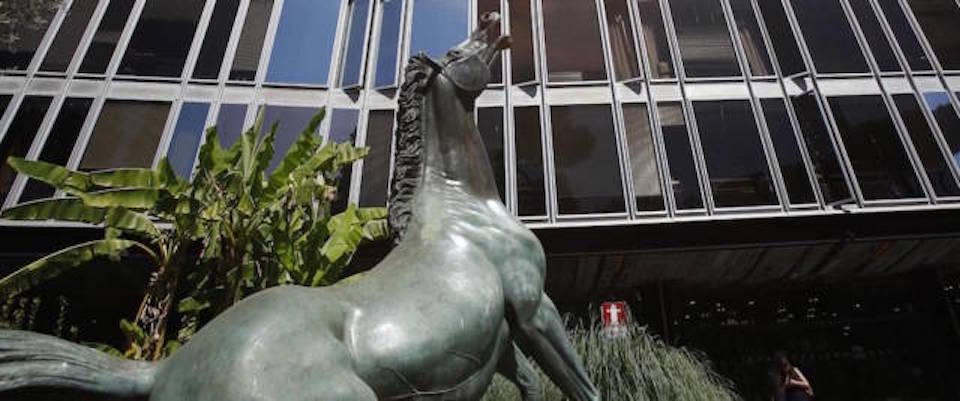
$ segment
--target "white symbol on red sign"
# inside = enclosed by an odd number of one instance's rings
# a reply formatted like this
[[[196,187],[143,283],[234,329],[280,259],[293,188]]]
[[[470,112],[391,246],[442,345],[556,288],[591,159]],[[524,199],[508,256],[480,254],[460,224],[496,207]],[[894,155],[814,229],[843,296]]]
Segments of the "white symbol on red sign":
[[[606,302],[602,303],[601,308],[602,321],[604,327],[613,327],[626,325],[626,318],[627,306],[625,301],[616,301],[614,302]]]

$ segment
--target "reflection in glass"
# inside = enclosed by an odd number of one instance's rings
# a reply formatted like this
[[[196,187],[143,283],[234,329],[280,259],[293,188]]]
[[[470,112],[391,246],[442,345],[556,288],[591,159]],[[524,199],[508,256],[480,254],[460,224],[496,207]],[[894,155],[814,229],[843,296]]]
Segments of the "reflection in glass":
[[[802,204],[817,203],[802,156],[800,147],[783,100],[778,98],[766,98],[760,100],[769,133],[776,155],[781,174],[783,178],[790,203],[795,204]]]
[[[89,46],[79,69],[81,73],[103,74],[106,70],[134,4],[136,0],[111,0],[100,22],[96,32]]]
[[[66,98],[37,159],[46,162],[61,165],[66,165],[88,114],[89,109],[94,99],[90,98]],[[19,199],[20,203],[53,196],[55,192],[53,187],[37,180],[29,179]]]
[[[539,108],[534,106],[516,107],[514,111],[516,158],[516,176],[518,211],[519,216],[542,216],[546,214],[546,199],[543,158],[541,137],[542,133]]]
[[[671,53],[664,27],[662,15],[658,0],[638,0],[637,4],[640,11],[640,17],[644,41],[646,49],[648,61],[651,71],[651,78],[672,78],[676,77]]]
[[[642,76],[638,61],[636,44],[634,38],[633,21],[626,0],[606,0],[604,4],[613,60],[613,66],[617,80],[626,80]]]
[[[147,0],[119,68],[118,74],[145,76],[179,77],[182,73],[187,55],[190,49],[199,20],[204,7],[204,2],[192,0]]]
[[[51,102],[53,97],[43,96],[29,96],[24,98],[6,133],[0,141],[0,160],[4,161],[0,166],[0,203],[1,205],[10,191],[17,174],[5,161],[10,157],[25,157],[28,152]]]
[[[38,4],[31,7],[41,8],[38,13],[41,17],[39,26],[33,27],[29,27],[24,24],[19,25],[21,28],[12,33],[18,37],[11,43],[0,46],[0,70],[26,70],[32,60],[34,55],[48,28],[51,21],[59,8],[45,9]],[[16,3],[10,7],[25,7],[28,5],[24,5]],[[4,31],[8,31],[12,28],[6,27]],[[9,25],[9,21],[3,23]],[[4,18],[10,18],[5,15]]]
[[[892,31],[911,68],[916,71],[923,71],[932,69],[930,62],[919,41],[897,0],[878,0],[878,3],[886,17]]]
[[[489,82],[492,84],[499,84],[503,82],[503,60],[500,52],[497,52],[493,61],[490,63],[491,77]],[[477,17],[478,19],[488,12],[497,12],[502,16],[503,14],[500,9],[500,0],[477,0]],[[501,35],[505,33],[503,24],[498,24],[498,31]]]
[[[512,0],[507,3],[510,10],[510,34],[512,41],[510,49],[512,78],[514,84],[529,82],[536,80],[533,40],[533,27],[530,0]]]
[[[274,144],[275,154],[268,167],[267,171],[270,172],[274,170],[286,154],[291,145],[295,142],[302,132],[319,110],[314,108],[306,107],[276,106],[268,105],[264,108],[262,133],[268,132],[274,124],[278,124]]]
[[[730,0],[732,10],[737,28],[737,32],[743,47],[751,72],[752,76],[767,76],[774,75],[774,71],[766,45],[763,38],[759,23],[749,0]]]
[[[243,104],[221,104],[216,123],[217,133],[221,146],[226,147],[232,146],[240,136],[243,131],[247,109],[247,105]]]
[[[219,0],[215,5],[193,73],[193,79],[216,79],[219,75],[228,42],[239,6],[240,0]]]
[[[790,99],[794,107],[799,125],[808,149],[808,153],[814,168],[815,177],[825,201],[829,203],[853,200],[846,183],[839,160],[834,148],[822,115],[813,94],[807,93]]]
[[[80,162],[78,170],[89,171],[116,168],[148,168],[152,166],[170,108],[170,102],[148,101],[107,100],[104,104]],[[117,149],[125,149],[119,153]]]
[[[699,130],[699,134],[715,204],[719,207],[774,205],[778,203],[776,194],[754,116],[748,100],[725,100],[727,101],[692,102]]]
[[[851,6],[858,22],[880,71],[901,71],[900,66],[888,41],[869,3],[869,0],[849,0]]]
[[[573,0],[553,0],[542,3],[543,19],[548,75],[548,81],[553,82],[606,80],[607,76],[606,72],[595,3],[591,1]]]
[[[947,70],[960,70],[960,35],[957,30],[960,25],[960,6],[955,0],[907,0],[919,24],[935,53],[943,68]]]
[[[403,17],[403,0],[381,0],[381,22],[376,71],[375,86],[380,87],[392,86],[396,84],[398,54],[401,28]]]
[[[941,150],[916,98],[911,94],[896,94],[893,98],[902,120],[910,136],[912,142],[920,158],[930,182],[937,196],[960,196],[960,188],[953,176]]]
[[[693,155],[688,132],[682,107],[679,102],[666,102],[658,104],[658,111],[671,179],[671,184],[677,209],[696,209],[703,208],[703,202],[701,196],[696,167]]]
[[[925,196],[906,153],[895,126],[880,95],[861,95],[859,96],[842,96],[829,98],[829,103],[846,150],[864,198],[869,200],[878,199],[917,198]]]
[[[551,107],[551,124],[553,131],[553,142],[557,192],[557,200],[560,214],[580,214],[624,211],[623,192],[615,134],[610,106],[606,105],[589,105],[561,106]]]
[[[706,77],[739,76],[741,72],[738,65],[721,5],[718,0],[669,0],[671,14],[675,23],[677,38],[685,72],[687,77]]]
[[[868,67],[848,21],[838,0],[791,0],[801,30],[817,71],[821,73],[846,73],[869,72]]]
[[[955,163],[960,164],[960,119],[950,101],[947,92],[924,92],[924,100],[932,112],[949,147],[954,159]]]
[[[655,147],[648,115],[647,106],[643,104],[623,104],[623,113],[626,130],[626,137],[629,150],[630,170],[636,203],[637,211],[659,211],[664,209],[663,197],[661,188]]]
[[[414,55],[422,51],[429,56],[438,59],[444,55],[446,51],[464,40],[468,36],[469,10],[469,0],[415,0],[413,8],[412,30],[410,42],[410,54]]]
[[[340,6],[339,1],[293,0],[284,0],[266,78],[267,82],[323,85],[327,83]]]
[[[273,0],[250,0],[232,65],[229,79],[240,81],[253,81],[256,77],[268,24],[272,13],[273,5]]]
[[[369,113],[365,146],[370,147],[370,152],[363,160],[359,206],[366,207],[386,206],[387,202],[388,188],[390,170],[392,141],[394,122],[394,110],[373,110]]]
[[[182,178],[186,179],[190,178],[201,140],[203,136],[209,104],[205,103],[184,103],[181,108],[177,123],[167,152],[167,157],[174,170]]]
[[[359,110],[351,109],[334,109],[331,118],[331,124],[327,140],[337,143],[347,143],[354,144],[356,138],[359,115]],[[332,213],[336,214],[345,210],[348,205],[349,195],[352,173],[352,165],[342,167],[339,173],[337,189],[337,196],[331,206]]]
[[[503,130],[504,124],[503,107],[486,107],[477,109],[477,127],[486,151],[493,174],[494,180],[502,202],[505,201],[505,153],[503,144],[504,136]]]
[[[806,68],[800,54],[799,48],[780,0],[757,0],[764,24],[766,27],[777,59],[783,75],[787,76],[806,71]]]
[[[71,6],[48,50],[40,69],[41,71],[62,72],[66,71],[77,49],[79,42],[85,31],[92,15],[98,5],[98,1],[74,1]]]
[[[349,34],[346,39],[346,53],[341,70],[340,81],[340,87],[352,87],[361,84],[363,69],[363,59],[365,47],[365,38],[367,30],[368,15],[370,11],[370,0],[354,0],[351,5],[350,17]]]

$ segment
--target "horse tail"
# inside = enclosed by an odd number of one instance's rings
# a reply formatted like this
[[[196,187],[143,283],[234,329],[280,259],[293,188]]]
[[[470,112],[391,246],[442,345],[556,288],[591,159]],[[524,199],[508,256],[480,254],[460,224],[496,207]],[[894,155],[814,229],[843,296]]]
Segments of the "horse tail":
[[[23,387],[54,387],[83,390],[106,394],[122,396],[143,396],[149,394],[153,385],[157,364],[153,363],[132,361],[114,357],[88,347],[69,342],[55,337],[30,332],[10,330],[0,330],[0,392]]]

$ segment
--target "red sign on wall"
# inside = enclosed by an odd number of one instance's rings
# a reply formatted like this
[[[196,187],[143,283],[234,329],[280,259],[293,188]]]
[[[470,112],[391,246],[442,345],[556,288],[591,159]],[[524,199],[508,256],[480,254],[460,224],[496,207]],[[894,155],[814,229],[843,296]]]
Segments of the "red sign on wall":
[[[627,325],[627,305],[625,301],[613,301],[609,302],[605,302],[601,304],[601,313],[603,326],[607,328],[623,326]]]

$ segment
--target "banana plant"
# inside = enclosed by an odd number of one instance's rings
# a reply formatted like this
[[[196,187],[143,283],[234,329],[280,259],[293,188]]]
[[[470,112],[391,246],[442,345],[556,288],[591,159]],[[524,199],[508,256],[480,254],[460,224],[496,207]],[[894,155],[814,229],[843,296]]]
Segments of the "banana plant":
[[[262,136],[262,112],[256,123],[229,148],[220,147],[215,126],[209,129],[191,182],[179,178],[165,158],[155,169],[119,169],[84,173],[44,162],[12,158],[7,161],[16,171],[57,188],[66,196],[24,203],[1,212],[0,218],[16,220],[59,220],[102,225],[105,238],[65,248],[31,263],[0,280],[0,296],[15,296],[45,280],[103,257],[118,259],[135,252],[146,256],[154,264],[149,284],[133,320],[120,322],[131,343],[125,355],[135,359],[158,359],[170,352],[213,317],[246,296],[269,287],[288,284],[319,286],[336,282],[361,243],[388,237],[385,208],[358,208],[352,205],[336,215],[331,211],[340,171],[366,155],[369,150],[348,144],[326,142],[316,132],[324,116],[322,109],[310,122],[274,169],[269,169],[275,154],[276,123]],[[177,327],[176,334],[167,335],[167,327]]]

